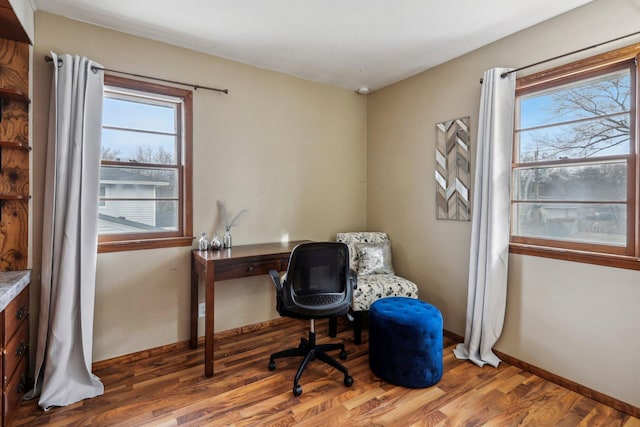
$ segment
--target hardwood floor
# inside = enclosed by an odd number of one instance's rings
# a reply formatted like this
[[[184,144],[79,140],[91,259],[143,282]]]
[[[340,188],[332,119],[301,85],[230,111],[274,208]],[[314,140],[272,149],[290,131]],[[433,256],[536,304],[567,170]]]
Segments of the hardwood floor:
[[[345,363],[355,381],[351,388],[344,387],[341,373],[318,361],[312,362],[302,377],[303,394],[297,398],[292,395],[292,380],[301,359],[296,358],[278,359],[276,371],[266,369],[270,353],[293,346],[307,333],[308,322],[287,319],[281,326],[222,338],[215,345],[215,376],[207,379],[203,374],[203,348],[182,350],[95,371],[105,385],[104,395],[68,406],[43,412],[34,401],[21,403],[12,424],[16,426],[227,426],[482,426],[605,426],[640,427],[640,420],[505,363],[498,368],[481,368],[453,357],[454,342],[445,337],[444,374],[438,385],[423,389],[410,389],[392,385],[377,378],[368,368],[367,331],[363,331],[363,345],[354,345],[352,331],[340,330],[337,339],[345,342],[349,356]],[[318,342],[336,341],[326,335],[326,322],[317,322]]]

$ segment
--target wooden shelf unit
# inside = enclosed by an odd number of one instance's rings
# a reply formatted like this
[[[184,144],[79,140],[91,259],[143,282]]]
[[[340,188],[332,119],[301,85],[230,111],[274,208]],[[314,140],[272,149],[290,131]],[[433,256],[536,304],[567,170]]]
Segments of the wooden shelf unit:
[[[0,139],[0,150],[4,148],[9,149],[20,150],[25,151],[27,152],[32,150],[32,147],[27,144],[22,143],[18,142],[6,141],[1,141]]]
[[[0,26],[0,271],[26,270],[28,266],[28,235],[30,188],[29,178],[31,149],[29,136],[29,45],[18,37],[20,31],[12,31],[4,26]],[[10,425],[12,417],[30,380],[28,376],[29,323],[28,319],[29,305],[29,292],[28,287],[8,305],[5,311],[0,313],[0,342],[2,346],[2,359],[0,375],[2,379],[2,388],[0,422],[2,426]],[[6,17],[7,11],[12,11],[6,0],[0,0],[0,17]]]
[[[11,101],[22,102],[27,104],[31,103],[29,97],[20,91],[10,88],[0,88],[0,100],[7,101],[7,100]]]

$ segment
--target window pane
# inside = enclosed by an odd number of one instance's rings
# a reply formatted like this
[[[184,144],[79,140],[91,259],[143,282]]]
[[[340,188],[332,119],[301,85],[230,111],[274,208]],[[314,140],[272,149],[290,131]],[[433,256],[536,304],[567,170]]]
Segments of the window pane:
[[[170,133],[175,133],[176,129],[175,118],[176,118],[175,105],[168,103],[163,104],[157,103],[150,99],[143,98],[139,101],[115,98],[105,94],[103,106],[103,125],[133,129]]]
[[[107,207],[99,207],[99,217],[98,226],[99,234],[147,233],[152,233],[176,231],[178,228],[178,201],[117,201],[111,200],[106,203]]]
[[[547,167],[515,169],[514,174],[513,199],[517,200],[604,201],[627,201],[627,170],[626,161],[588,165]]]
[[[524,129],[545,125],[570,121],[616,113],[629,111],[631,103],[630,78],[630,73],[628,69],[627,69],[557,87],[551,90],[538,92],[534,94],[520,97],[518,104],[520,113],[517,128]]]
[[[104,198],[106,194],[106,189],[105,185],[101,184],[100,183],[99,190],[99,206],[105,206],[105,201],[101,199]]]
[[[178,193],[177,188],[178,174],[175,169],[126,168],[117,167],[102,166],[100,172],[100,185],[105,187],[104,197],[109,198],[144,199],[161,198],[178,198]],[[111,205],[112,201],[107,201],[107,205]]]
[[[626,204],[598,204],[516,203],[513,207],[512,234],[517,236],[559,240],[583,243],[600,244],[626,247]]]
[[[518,162],[529,162],[564,159],[580,159],[601,156],[629,154],[631,150],[630,137],[630,114],[625,113],[604,118],[596,118],[583,122],[531,130],[519,131],[515,135],[518,152]]]
[[[133,160],[140,162],[163,164],[176,164],[177,159],[176,152],[176,138],[175,136],[144,133],[114,129],[103,129],[102,136],[102,160],[113,160],[126,162]]]

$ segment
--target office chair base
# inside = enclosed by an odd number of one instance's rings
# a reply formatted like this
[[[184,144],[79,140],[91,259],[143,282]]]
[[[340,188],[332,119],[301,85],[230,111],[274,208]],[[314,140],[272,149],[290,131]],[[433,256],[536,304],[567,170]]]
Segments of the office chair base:
[[[271,355],[268,368],[271,372],[276,369],[275,359],[285,357],[300,356],[304,357],[298,369],[294,378],[293,395],[297,397],[302,394],[302,388],[299,383],[302,374],[310,362],[317,359],[333,367],[343,373],[344,377],[343,381],[345,386],[350,387],[353,383],[353,379],[349,374],[347,368],[326,353],[327,351],[340,350],[339,358],[346,361],[347,354],[343,344],[326,344],[316,345],[315,340],[315,332],[309,331],[309,339],[302,338],[298,347],[278,352]]]

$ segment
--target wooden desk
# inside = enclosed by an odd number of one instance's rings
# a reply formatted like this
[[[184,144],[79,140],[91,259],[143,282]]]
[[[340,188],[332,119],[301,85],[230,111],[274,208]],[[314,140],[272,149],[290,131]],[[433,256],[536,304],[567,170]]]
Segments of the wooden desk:
[[[214,290],[216,281],[266,274],[269,270],[286,271],[290,254],[293,248],[304,241],[295,241],[286,243],[275,243],[235,246],[230,249],[222,249],[218,251],[206,251],[192,250],[191,276],[190,341],[191,348],[197,348],[198,306],[198,288],[199,278],[203,278],[205,282],[205,375],[209,377],[214,375],[214,362],[213,358],[214,340],[214,305],[215,299]]]

